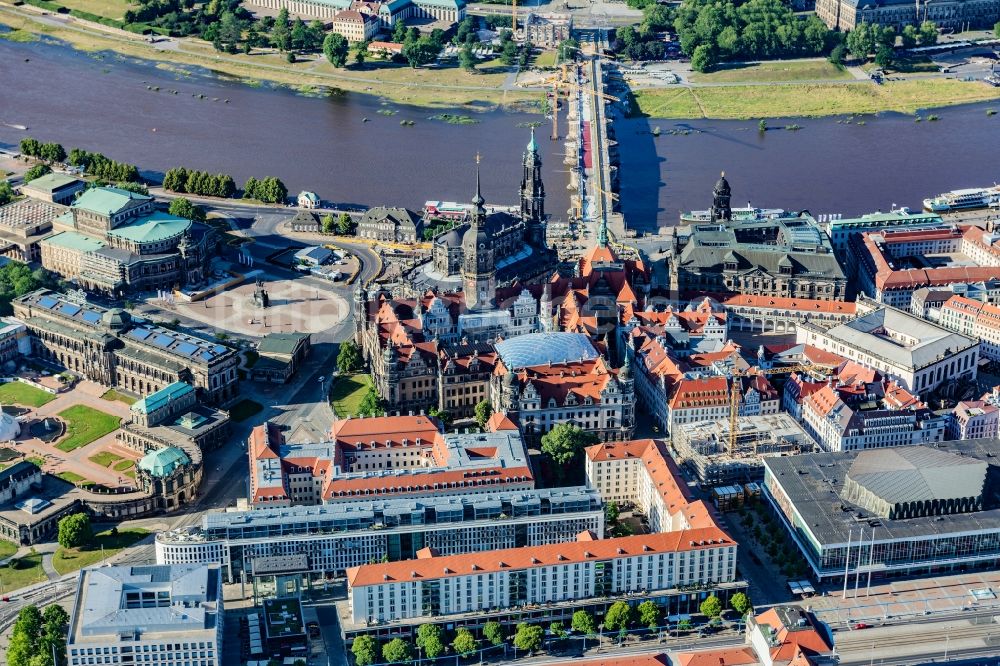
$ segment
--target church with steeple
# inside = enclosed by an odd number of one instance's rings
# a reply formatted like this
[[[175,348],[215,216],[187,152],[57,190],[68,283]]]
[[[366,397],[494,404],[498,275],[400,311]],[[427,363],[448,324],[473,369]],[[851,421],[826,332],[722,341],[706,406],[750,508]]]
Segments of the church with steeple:
[[[511,285],[515,280],[530,281],[547,276],[556,263],[556,254],[546,246],[545,192],[542,177],[542,162],[533,129],[531,137],[522,156],[522,176],[520,185],[518,206],[487,205],[478,178],[478,171],[483,165],[477,164],[477,184],[474,199],[463,222],[433,239],[431,264],[426,267],[432,273],[431,277],[444,288],[457,288],[459,284],[468,292],[469,287],[468,276],[473,273],[482,274],[484,281],[487,273],[479,270],[479,264],[491,259],[494,285]],[[470,301],[478,304],[484,301],[477,293]],[[475,261],[469,259],[474,253]]]

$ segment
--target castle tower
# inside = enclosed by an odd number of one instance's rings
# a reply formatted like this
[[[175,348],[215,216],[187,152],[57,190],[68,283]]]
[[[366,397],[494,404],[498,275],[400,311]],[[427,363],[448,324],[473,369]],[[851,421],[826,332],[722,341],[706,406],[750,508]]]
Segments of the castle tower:
[[[534,134],[534,128],[532,128],[530,141],[527,146],[522,159],[523,172],[520,190],[520,211],[527,231],[526,240],[535,247],[543,247],[545,243],[544,187],[542,182],[541,169],[542,164]]]
[[[481,190],[479,167],[479,158],[477,154],[477,173],[476,192],[472,202],[474,206],[470,227],[465,233],[462,240],[463,256],[462,276],[466,305],[469,310],[484,311],[493,309],[496,286],[494,251],[492,239],[487,229],[485,203]]]
[[[722,220],[727,221],[731,220],[732,216],[730,203],[731,197],[731,191],[730,186],[725,177],[725,172],[722,172],[720,178],[715,185],[713,189],[713,203],[711,211],[711,219],[713,222]]]

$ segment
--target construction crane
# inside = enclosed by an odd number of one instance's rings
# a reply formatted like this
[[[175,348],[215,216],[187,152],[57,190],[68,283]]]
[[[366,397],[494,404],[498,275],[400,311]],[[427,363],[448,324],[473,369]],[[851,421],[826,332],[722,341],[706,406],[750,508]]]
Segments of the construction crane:
[[[517,0],[512,0],[512,31],[511,35],[516,41],[517,25]]]
[[[728,449],[731,453],[736,450],[737,442],[737,430],[739,406],[742,386],[740,380],[744,377],[758,375],[765,376],[781,374],[790,374],[796,372],[803,372],[813,375],[827,375],[831,373],[831,369],[809,364],[799,364],[772,368],[762,368],[756,367],[743,371],[735,369],[730,373],[730,429],[728,445]]]
[[[596,91],[588,87],[573,83],[563,78],[550,77],[539,82],[544,85],[551,84],[553,89],[552,96],[552,132],[551,139],[556,141],[559,137],[558,132],[558,106],[559,94],[561,90],[573,90],[595,96],[607,101],[620,102],[619,98],[602,92]]]

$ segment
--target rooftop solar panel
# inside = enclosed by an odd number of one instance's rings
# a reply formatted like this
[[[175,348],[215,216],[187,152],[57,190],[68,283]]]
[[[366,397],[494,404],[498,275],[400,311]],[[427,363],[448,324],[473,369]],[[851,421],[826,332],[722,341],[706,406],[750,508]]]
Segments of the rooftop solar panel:
[[[91,323],[98,323],[101,319],[101,314],[92,310],[88,310],[83,312],[81,316],[86,322]]]
[[[54,299],[48,296],[42,296],[38,301],[39,305],[45,308],[50,309],[54,307],[58,302]]]
[[[215,353],[218,354],[222,354],[226,352],[227,348],[223,346],[219,345],[216,345],[214,349]]]
[[[157,334],[151,341],[154,345],[165,348],[169,346],[173,341],[171,337],[161,334]]]
[[[128,332],[128,335],[140,341],[144,340],[149,337],[152,333],[147,329],[137,328]]]
[[[210,360],[215,357],[210,353],[212,352],[205,351],[198,355],[205,361],[210,361]]]
[[[198,347],[188,342],[182,342],[177,346],[176,351],[179,353],[187,356],[191,356],[198,351]]]
[[[81,308],[74,304],[64,303],[59,306],[59,310],[63,313],[69,316],[74,316],[80,312]]]

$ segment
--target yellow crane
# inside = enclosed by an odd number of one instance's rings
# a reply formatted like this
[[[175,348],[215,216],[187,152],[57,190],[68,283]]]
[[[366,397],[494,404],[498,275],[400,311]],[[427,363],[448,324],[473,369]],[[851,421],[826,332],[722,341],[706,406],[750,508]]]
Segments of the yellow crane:
[[[810,364],[798,364],[771,368],[764,368],[754,367],[744,371],[734,369],[730,374],[730,429],[728,447],[730,452],[735,451],[737,443],[737,435],[738,415],[741,392],[741,377],[760,375],[765,376],[781,374],[790,374],[796,372],[804,372],[814,376],[825,376],[831,373],[832,369]]]
[[[516,40],[517,26],[517,0],[512,0],[512,37]]]
[[[552,95],[552,134],[551,139],[556,141],[559,137],[558,132],[558,106],[559,94],[561,90],[572,90],[600,98],[606,101],[621,102],[620,98],[602,92],[596,91],[588,87],[573,83],[565,79],[565,70],[562,77],[549,77],[539,82],[544,85],[552,85],[553,90]]]

